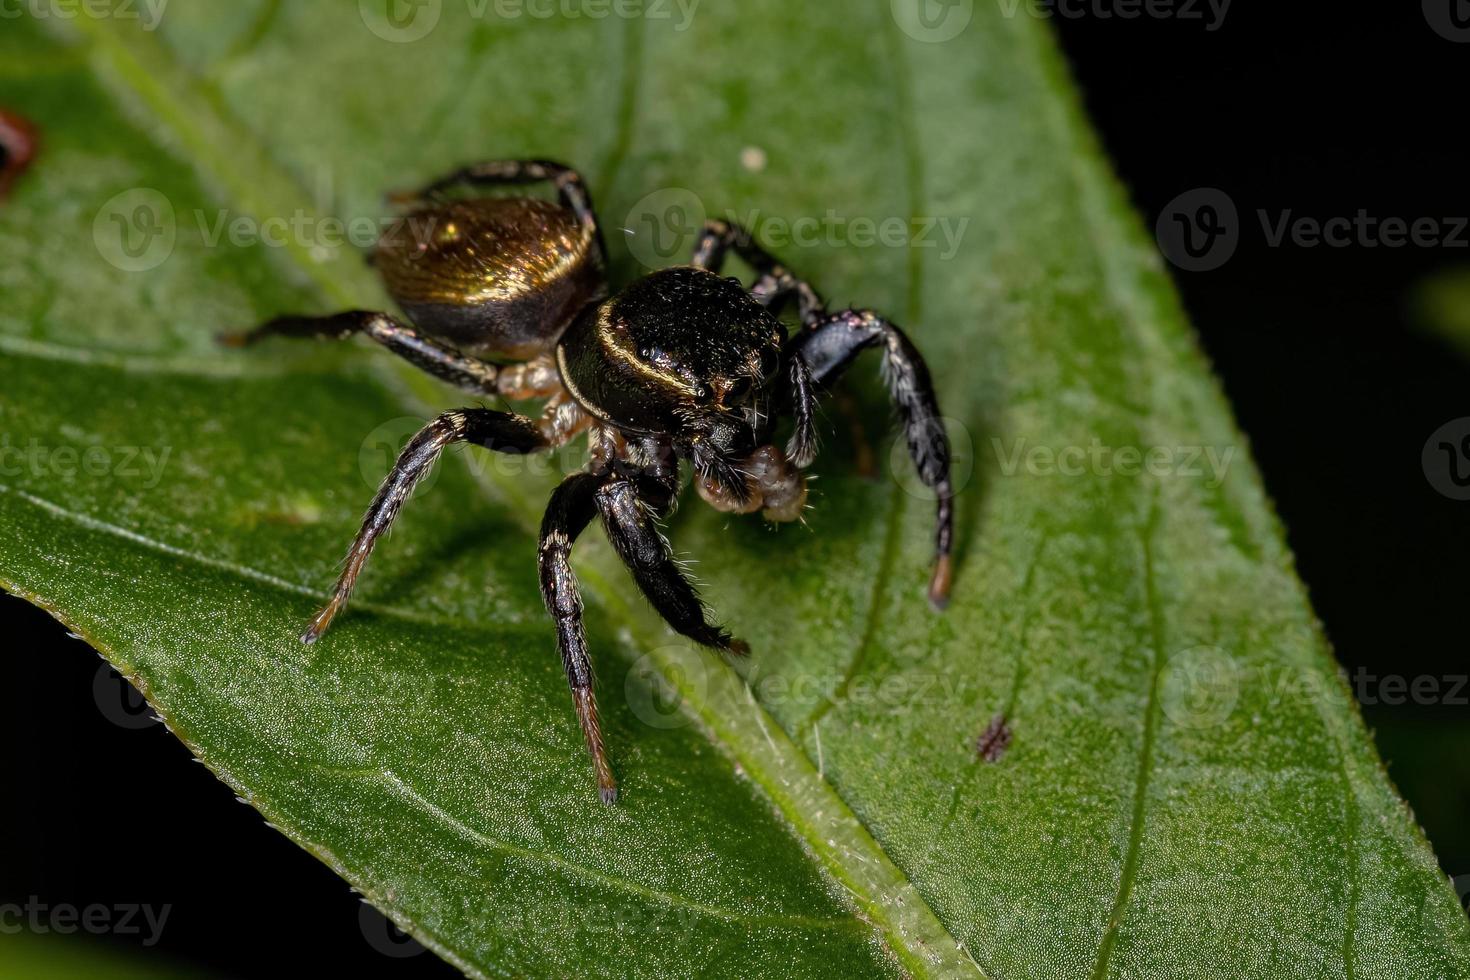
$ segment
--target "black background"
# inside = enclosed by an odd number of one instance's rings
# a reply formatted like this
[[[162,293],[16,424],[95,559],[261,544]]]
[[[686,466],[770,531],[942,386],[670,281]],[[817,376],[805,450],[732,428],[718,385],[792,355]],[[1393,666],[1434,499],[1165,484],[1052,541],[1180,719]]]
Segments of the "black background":
[[[1234,257],[1213,272],[1174,272],[1187,308],[1226,387],[1338,656],[1350,673],[1439,677],[1445,691],[1465,672],[1465,583],[1461,559],[1470,544],[1470,504],[1451,501],[1432,490],[1420,466],[1421,447],[1440,424],[1470,414],[1470,363],[1416,324],[1410,299],[1415,284],[1436,271],[1470,264],[1466,247],[1271,247],[1255,212],[1313,217],[1444,218],[1468,215],[1462,140],[1469,45],[1452,43],[1431,30],[1417,2],[1395,2],[1372,14],[1342,5],[1239,3],[1212,32],[1206,20],[1057,17],[1056,25],[1102,139],[1149,227],[1179,194],[1204,186],[1223,189],[1239,208],[1241,240]],[[160,945],[146,954],[226,977],[260,977],[280,968],[422,977],[457,975],[429,954],[394,959],[374,949],[360,923],[360,903],[332,872],[265,825],[160,727],[122,727],[107,719],[93,692],[102,661],[38,610],[9,597],[0,599],[0,618],[13,638],[5,739],[20,770],[8,779],[21,804],[6,807],[0,824],[7,851],[0,901],[172,905]],[[1394,777],[1424,825],[1448,873],[1470,873],[1470,750],[1470,713],[1463,704],[1377,705],[1363,707]],[[114,713],[125,711],[120,687],[102,687]],[[140,952],[136,936],[105,940]]]

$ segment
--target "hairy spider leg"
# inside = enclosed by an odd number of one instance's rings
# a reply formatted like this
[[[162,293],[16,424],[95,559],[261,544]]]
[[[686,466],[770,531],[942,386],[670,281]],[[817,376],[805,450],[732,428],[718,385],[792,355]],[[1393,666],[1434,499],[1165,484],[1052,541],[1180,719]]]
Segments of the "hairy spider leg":
[[[758,278],[750,290],[752,297],[778,315],[791,299],[796,300],[803,329],[814,327],[825,313],[824,303],[814,287],[797,277],[755,241],[750,232],[741,225],[721,220],[710,220],[705,223],[691,256],[691,264],[719,273],[731,249],[757,271]],[[790,397],[795,428],[786,448],[786,454],[798,467],[809,466],[818,452],[815,425],[816,394],[807,367],[798,356],[789,356],[787,368],[791,387]]]
[[[615,803],[618,789],[603,740],[593,687],[594,677],[584,633],[582,600],[569,560],[573,543],[598,512],[593,495],[606,478],[602,473],[582,472],[568,477],[553,491],[541,525],[538,553],[540,587],[544,603],[555,624],[559,648],[579,723],[593,761],[600,799],[607,804]]]
[[[952,579],[953,493],[950,477],[950,448],[938,409],[931,378],[923,358],[900,328],[872,311],[851,309],[827,315],[821,323],[795,337],[789,346],[809,365],[815,382],[826,388],[845,372],[863,350],[880,346],[884,352],[883,373],[892,400],[897,405],[911,457],[922,481],[936,493],[935,565],[929,589],[930,602],[938,609],[947,604]]]
[[[613,478],[598,489],[595,500],[608,538],[653,607],[674,630],[698,643],[740,655],[748,654],[749,648],[745,642],[734,638],[722,627],[708,622],[698,593],[673,560],[669,545],[654,521],[655,508],[628,478]]]
[[[349,311],[325,316],[282,315],[248,331],[220,334],[217,341],[229,347],[247,347],[269,337],[314,338],[344,340],[359,333],[370,338],[424,371],[465,391],[480,394],[504,394],[498,387],[500,368],[493,364],[464,354],[423,335],[389,314],[370,311]]]
[[[559,648],[580,725],[594,765],[600,798],[606,803],[616,802],[618,789],[602,736],[593,687],[593,670],[586,643],[580,591],[569,561],[574,543],[595,514],[600,514],[606,534],[645,596],[670,626],[697,642],[738,654],[748,653],[748,647],[720,627],[708,623],[698,594],[674,562],[667,543],[653,521],[653,515],[664,510],[672,499],[665,472],[655,465],[643,469],[623,459],[603,459],[590,470],[569,476],[554,491],[541,525],[538,553],[539,580],[544,603],[555,624]]]
[[[791,298],[797,301],[798,315],[803,327],[810,328],[816,325],[825,312],[825,305],[820,295],[810,283],[797,277],[774,257],[757,243],[749,230],[738,224],[716,219],[706,222],[696,243],[690,264],[718,273],[729,251],[733,250],[758,273],[758,278],[751,288],[752,297],[778,314]]]
[[[899,408],[910,452],[923,482],[935,491],[937,500],[936,560],[928,596],[936,608],[946,605],[952,580],[953,494],[949,476],[950,456],[948,441],[939,417],[932,381],[922,357],[899,327],[869,311],[849,310],[829,315],[818,292],[763,249],[745,227],[714,219],[706,223],[692,256],[692,263],[717,272],[731,249],[755,269],[760,277],[750,290],[755,298],[778,312],[784,303],[795,297],[803,330],[787,345],[790,356],[808,367],[815,384],[828,388],[864,349],[882,344],[885,350],[884,371],[890,395]],[[801,445],[804,416],[809,427],[813,398],[793,376],[793,410],[798,427],[787,453],[795,459],[816,453],[814,444]]]
[[[432,420],[408,442],[369,507],[327,604],[316,614],[301,638],[303,643],[312,644],[322,635],[346,604],[358,578],[379,537],[386,533],[415,486],[429,471],[447,446],[457,442],[469,442],[495,451],[512,454],[524,454],[551,447],[541,422],[523,416],[480,408],[466,408],[444,413]]]

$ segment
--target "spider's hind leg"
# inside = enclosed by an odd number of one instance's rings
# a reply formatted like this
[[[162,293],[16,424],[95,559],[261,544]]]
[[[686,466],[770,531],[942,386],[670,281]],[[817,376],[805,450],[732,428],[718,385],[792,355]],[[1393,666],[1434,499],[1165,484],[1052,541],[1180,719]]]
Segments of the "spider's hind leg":
[[[516,185],[549,182],[556,187],[560,201],[593,233],[599,252],[605,260],[606,251],[590,194],[580,173],[571,167],[549,160],[517,160],[487,161],[462,167],[414,191],[391,194],[389,199],[400,206],[435,200],[449,190],[461,185],[476,186]]]
[[[350,311],[326,316],[306,316],[290,315],[278,317],[248,331],[221,334],[217,339],[221,344],[231,347],[246,347],[270,337],[309,338],[344,340],[358,334],[366,336],[428,373],[466,391],[478,394],[496,394],[499,369],[495,365],[464,354],[420,334],[408,325],[385,313],[369,311]]]

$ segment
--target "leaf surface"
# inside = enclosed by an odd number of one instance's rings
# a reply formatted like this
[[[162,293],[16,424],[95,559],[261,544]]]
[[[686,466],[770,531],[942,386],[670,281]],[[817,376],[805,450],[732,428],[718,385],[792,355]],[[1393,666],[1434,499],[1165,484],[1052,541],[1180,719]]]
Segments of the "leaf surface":
[[[506,16],[494,5],[443,3],[427,37],[395,44],[367,29],[372,4],[263,2],[169,7],[156,34],[124,22],[8,23],[0,39],[0,101],[42,124],[45,152],[0,212],[0,419],[12,450],[0,487],[0,581],[54,612],[132,677],[182,739],[240,795],[435,950],[470,973],[490,975],[1445,977],[1470,975],[1470,926],[1374,752],[1311,612],[1251,463],[1151,248],[1101,162],[1044,25],[983,3],[953,40],[926,43],[905,4],[707,3],[640,18]],[[856,475],[845,417],[833,406],[808,523],[774,530],[688,504],[669,529],[722,615],[756,652],[737,669],[677,642],[644,607],[596,530],[583,538],[576,561],[623,804],[598,805],[536,585],[534,532],[547,492],[576,459],[449,458],[375,557],[351,613],[314,649],[296,644],[393,450],[419,420],[465,400],[366,347],[281,344],[233,355],[211,345],[212,333],[281,313],[385,304],[355,248],[335,247],[322,215],[376,222],[382,195],[478,158],[560,157],[586,169],[624,280],[655,245],[639,222],[669,200],[751,223],[836,302],[873,306],[907,325],[931,362],[961,460],[959,569],[952,608],[936,616],[923,599],[933,512],[883,438],[878,482]],[[143,272],[118,268],[118,230],[154,216],[174,231],[168,258]],[[279,247],[231,234],[229,221],[301,218]],[[851,389],[875,439],[887,409],[871,377]],[[995,763],[978,758],[975,744],[1000,715],[1012,739]]]

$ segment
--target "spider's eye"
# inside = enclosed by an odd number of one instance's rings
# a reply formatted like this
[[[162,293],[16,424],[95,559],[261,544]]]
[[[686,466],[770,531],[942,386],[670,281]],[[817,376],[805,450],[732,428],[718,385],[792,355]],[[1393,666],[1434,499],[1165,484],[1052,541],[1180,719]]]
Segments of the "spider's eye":
[[[781,356],[778,350],[769,348],[762,351],[760,359],[760,372],[763,380],[768,380],[776,374],[781,364]]]

